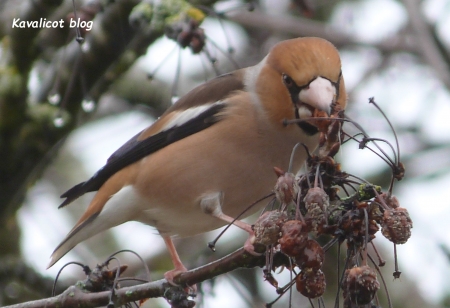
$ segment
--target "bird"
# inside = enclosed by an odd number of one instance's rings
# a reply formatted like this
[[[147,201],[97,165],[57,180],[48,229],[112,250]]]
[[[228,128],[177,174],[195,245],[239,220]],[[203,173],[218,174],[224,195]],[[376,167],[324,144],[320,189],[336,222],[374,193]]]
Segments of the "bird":
[[[347,100],[339,53],[335,46],[325,39],[314,37],[301,37],[278,42],[258,64],[218,76],[198,86],[186,94],[166,110],[152,125],[138,133],[111,155],[104,166],[89,179],[73,187],[60,196],[65,199],[59,207],[64,207],[87,192],[96,192],[87,209],[72,229],[52,253],[48,269],[79,243],[99,233],[128,221],[137,221],[154,227],[163,239],[175,268],[163,275],[171,284],[177,275],[187,271],[180,258],[173,242],[173,237],[187,237],[216,229],[232,222],[248,232],[252,232],[251,228],[239,221],[233,221],[247,206],[273,190],[274,184],[273,166],[287,171],[292,150],[299,142],[312,151],[318,146],[320,132],[314,117],[328,117],[337,109],[344,110]],[[292,162],[293,170],[298,172],[306,158],[307,154],[299,151]],[[245,217],[255,213],[264,207],[264,202],[259,202],[252,209],[245,213]],[[295,124],[286,126],[286,120],[300,120]]]

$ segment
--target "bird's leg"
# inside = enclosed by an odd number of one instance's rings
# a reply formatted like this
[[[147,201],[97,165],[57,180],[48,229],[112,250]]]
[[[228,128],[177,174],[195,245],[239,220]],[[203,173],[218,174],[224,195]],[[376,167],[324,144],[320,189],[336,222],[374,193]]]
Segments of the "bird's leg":
[[[177,252],[173,242],[170,236],[162,236],[168,250],[174,266],[174,269],[167,272],[164,275],[165,278],[171,285],[178,286],[173,280],[175,277],[187,271],[187,269],[183,264]],[[197,293],[197,288],[195,284],[184,289],[188,293]]]
[[[175,286],[177,286],[176,285],[173,280],[176,276],[182,273],[187,271],[187,268],[183,265],[177,252],[173,242],[170,236],[162,236],[168,250],[174,266],[174,269],[169,271],[164,274],[164,276],[169,283]]]
[[[216,217],[230,224],[234,224],[236,226],[249,233],[249,236],[244,244],[244,249],[248,252],[253,255],[258,256],[262,255],[262,254],[255,251],[254,248],[253,243],[255,238],[255,234],[251,226],[251,225],[248,224],[239,220],[237,220],[232,217],[227,215],[222,212],[218,213],[220,214],[212,214],[212,216]]]
[[[253,255],[260,256],[262,253],[257,253],[254,249],[253,243],[255,238],[255,234],[253,230],[251,225],[236,219],[223,213],[222,210],[223,192],[217,192],[215,193],[211,193],[203,196],[200,202],[200,206],[205,213],[222,220],[230,224],[234,224],[236,226],[249,233],[249,237],[246,241],[244,245],[244,249],[248,252]]]

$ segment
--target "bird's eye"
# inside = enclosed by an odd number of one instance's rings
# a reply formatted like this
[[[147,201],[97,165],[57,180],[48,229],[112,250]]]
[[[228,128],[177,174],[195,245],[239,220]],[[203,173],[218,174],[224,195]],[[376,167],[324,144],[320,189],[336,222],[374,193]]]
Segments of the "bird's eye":
[[[285,74],[283,74],[282,77],[284,84],[288,87],[292,87],[294,84],[294,82],[292,78]]]

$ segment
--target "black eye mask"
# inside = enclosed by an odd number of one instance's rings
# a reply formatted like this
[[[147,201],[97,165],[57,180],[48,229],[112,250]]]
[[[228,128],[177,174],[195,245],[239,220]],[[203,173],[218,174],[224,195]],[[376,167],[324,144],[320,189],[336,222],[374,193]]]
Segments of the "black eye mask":
[[[300,103],[299,95],[300,91],[304,89],[309,87],[310,83],[318,77],[315,77],[309,81],[306,85],[298,86],[291,77],[286,74],[282,74],[283,82],[290,94],[291,100],[295,107],[295,115],[296,119],[300,119],[299,111],[298,106],[301,102]],[[315,135],[318,131],[317,127],[307,122],[300,122],[296,124],[308,135]],[[342,74],[342,70],[338,77],[338,81],[334,82],[327,78],[320,76],[321,77],[328,80],[335,87],[336,93],[336,102],[339,98],[339,92],[340,82]]]

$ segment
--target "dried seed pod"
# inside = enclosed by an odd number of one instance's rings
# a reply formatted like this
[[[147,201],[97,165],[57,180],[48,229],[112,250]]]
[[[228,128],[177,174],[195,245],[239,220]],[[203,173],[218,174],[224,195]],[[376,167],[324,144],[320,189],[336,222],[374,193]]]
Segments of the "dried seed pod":
[[[278,177],[274,190],[276,197],[279,202],[283,204],[288,205],[295,199],[299,191],[299,187],[297,182],[295,179],[295,175],[292,173],[285,172],[281,169],[277,167],[274,167],[274,170]]]
[[[306,245],[308,238],[308,234],[306,229],[306,225],[302,222],[297,220],[291,220],[286,222],[285,222],[281,229],[282,236],[279,240],[280,248],[282,252],[289,256],[294,257],[300,256],[303,252],[303,250]]]
[[[394,178],[398,180],[398,181],[402,180],[405,174],[405,168],[403,163],[402,162],[398,162],[398,163],[395,167],[394,165],[393,172]]]
[[[333,157],[339,152],[341,144],[340,142],[335,142],[332,146],[331,145],[328,153],[328,156]]]
[[[319,297],[323,295],[326,287],[325,274],[320,270],[316,271],[311,269],[302,269],[301,273],[296,277],[296,287],[298,291],[303,295],[309,298],[315,298]]]
[[[329,206],[329,197],[323,189],[319,187],[315,187],[309,189],[304,199],[306,209],[308,214],[311,219],[311,225],[313,231],[319,231],[321,226],[327,223],[327,210]]]
[[[301,255],[296,257],[296,262],[299,267],[303,269],[305,268],[309,268],[316,271],[321,269],[324,261],[324,251],[318,242],[312,239],[308,239]]]
[[[272,244],[276,244],[280,236],[281,227],[287,219],[287,216],[285,212],[274,210],[276,211],[268,211],[264,213],[258,218],[253,227],[255,234],[255,238],[254,243],[262,244],[266,246]]]
[[[344,297],[348,299],[349,298],[351,302],[357,305],[366,305],[370,303],[374,297],[376,292],[380,287],[380,283],[378,282],[376,273],[373,269],[368,266],[363,266],[359,267],[356,267],[346,270],[343,284],[344,293]]]
[[[94,270],[93,270],[88,274],[87,278],[83,283],[85,289],[91,292],[98,292],[107,290],[111,290],[117,277],[117,273],[119,270],[119,275],[123,273],[128,267],[127,265],[123,265],[119,267],[112,269],[108,269],[105,264],[101,264],[96,266]]]
[[[273,277],[272,272],[268,269],[266,268],[263,270],[264,276],[265,281],[268,281],[271,285],[277,289],[278,289],[278,281]]]
[[[342,124],[342,122],[338,121],[331,121],[331,122],[328,128],[327,136],[330,142],[330,143],[341,142],[340,136]],[[342,116],[337,112],[340,110],[335,110],[333,113],[332,118],[338,118]]]
[[[340,136],[341,134],[341,127],[342,125],[340,121],[320,121],[322,122],[326,122],[318,126],[319,130],[325,137],[321,137],[319,144],[319,157],[333,157],[339,150],[341,142]],[[337,112],[333,112],[332,118],[337,118],[341,117]]]
[[[325,133],[323,132],[321,132],[319,136],[319,148],[322,148],[325,144],[327,140],[327,137]]]
[[[411,235],[411,231],[413,224],[408,212],[406,208],[398,207],[393,209],[389,209],[384,211],[383,220],[381,224],[382,227],[381,232],[387,239],[396,244],[403,244],[407,242]]]

